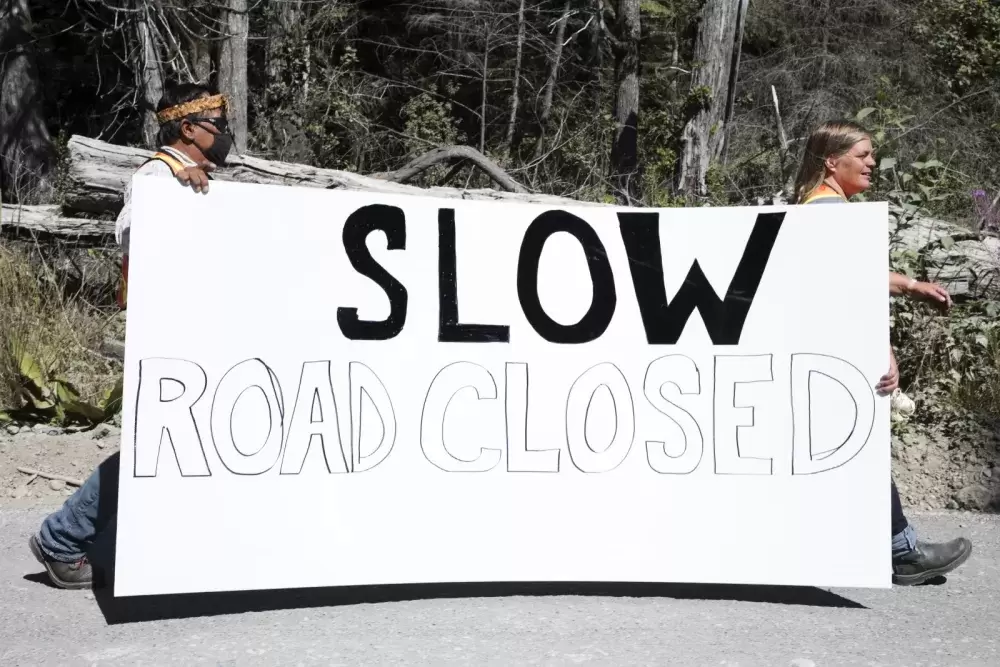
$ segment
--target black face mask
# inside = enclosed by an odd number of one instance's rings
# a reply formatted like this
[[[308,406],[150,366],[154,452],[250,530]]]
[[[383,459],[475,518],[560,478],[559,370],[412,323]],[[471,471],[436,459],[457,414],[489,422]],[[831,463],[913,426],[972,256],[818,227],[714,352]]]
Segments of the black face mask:
[[[227,157],[233,145],[233,137],[227,133],[214,135],[214,142],[209,148],[202,151],[205,158],[217,166],[223,166],[226,162]]]

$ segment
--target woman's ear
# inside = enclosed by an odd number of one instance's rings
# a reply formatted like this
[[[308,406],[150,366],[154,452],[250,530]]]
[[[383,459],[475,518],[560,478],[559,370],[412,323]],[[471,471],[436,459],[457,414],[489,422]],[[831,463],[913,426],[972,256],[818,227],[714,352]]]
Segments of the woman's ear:
[[[824,165],[828,173],[836,171],[837,158],[833,156],[828,156],[824,161]]]

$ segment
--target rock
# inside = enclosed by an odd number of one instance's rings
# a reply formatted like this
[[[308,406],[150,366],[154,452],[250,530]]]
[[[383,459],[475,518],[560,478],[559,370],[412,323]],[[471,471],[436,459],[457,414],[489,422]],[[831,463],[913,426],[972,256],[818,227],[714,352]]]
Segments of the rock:
[[[110,435],[111,431],[109,427],[103,426],[97,429],[96,428],[94,435],[92,436],[94,440],[100,441]]]
[[[49,487],[54,491],[59,491],[63,490],[66,486],[66,482],[62,480],[50,480]]]
[[[10,424],[5,427],[6,432],[10,435],[15,435],[19,433],[21,429],[18,425],[14,424]]]
[[[980,510],[987,509],[991,503],[992,497],[991,491],[981,484],[974,484],[965,487],[956,493],[953,499],[961,509],[976,510]]]
[[[927,473],[933,474],[939,472],[944,469],[946,462],[944,458],[936,454],[929,454],[926,459],[924,464],[924,468]]]
[[[990,479],[992,476],[993,472],[991,468],[987,467],[982,472],[983,477]]]
[[[13,491],[12,497],[16,499],[22,498],[29,493],[28,492],[27,486],[21,486]]]

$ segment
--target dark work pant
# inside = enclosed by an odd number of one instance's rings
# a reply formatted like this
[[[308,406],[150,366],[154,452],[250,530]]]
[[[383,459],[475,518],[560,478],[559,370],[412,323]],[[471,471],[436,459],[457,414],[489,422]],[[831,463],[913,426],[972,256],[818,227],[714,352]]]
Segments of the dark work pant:
[[[912,551],[917,546],[917,537],[915,532],[904,515],[899,496],[894,480],[891,480],[891,527],[892,537],[891,541],[893,557],[900,556]]]
[[[891,531],[892,535],[896,535],[907,529],[908,522],[903,512],[897,488],[893,480],[891,483]]]

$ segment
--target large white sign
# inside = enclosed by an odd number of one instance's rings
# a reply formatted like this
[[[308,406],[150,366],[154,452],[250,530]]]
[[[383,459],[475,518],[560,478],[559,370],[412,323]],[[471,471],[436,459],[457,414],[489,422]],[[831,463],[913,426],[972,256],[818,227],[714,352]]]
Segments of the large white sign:
[[[194,194],[167,178],[141,177],[134,182],[115,595],[420,582],[524,581],[689,582],[881,587],[890,585],[889,406],[873,389],[889,366],[887,208],[884,204],[753,208],[638,209],[489,202],[215,182],[209,195]]]

